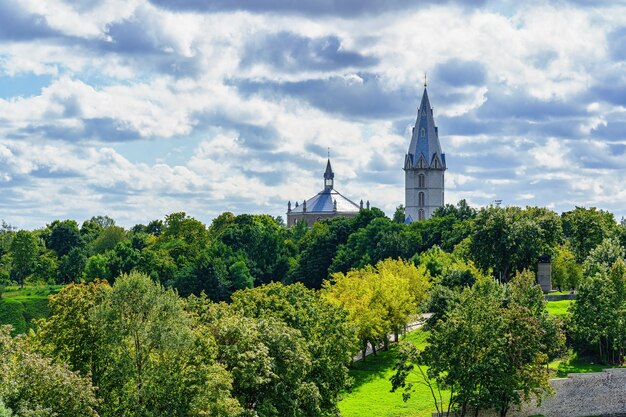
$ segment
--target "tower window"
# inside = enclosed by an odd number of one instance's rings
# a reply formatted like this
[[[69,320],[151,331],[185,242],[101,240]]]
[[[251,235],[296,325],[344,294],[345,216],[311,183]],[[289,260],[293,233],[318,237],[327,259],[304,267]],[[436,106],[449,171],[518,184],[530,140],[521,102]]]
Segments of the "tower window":
[[[418,195],[418,206],[420,207],[424,207],[425,205],[425,196],[423,192],[420,192]]]
[[[425,128],[422,127],[420,131],[420,133],[421,137],[425,137]]]
[[[425,188],[425,178],[424,174],[419,174],[418,179],[418,188]]]
[[[425,213],[423,209],[420,209],[418,212],[418,219],[420,220],[424,220],[425,218]]]

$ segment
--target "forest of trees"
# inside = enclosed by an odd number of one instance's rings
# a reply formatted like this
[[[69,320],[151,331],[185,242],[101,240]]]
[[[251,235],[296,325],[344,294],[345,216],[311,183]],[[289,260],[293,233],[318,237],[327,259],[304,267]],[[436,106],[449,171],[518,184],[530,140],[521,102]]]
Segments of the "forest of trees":
[[[7,326],[0,331],[0,416],[260,416],[337,416],[341,393],[351,385],[348,370],[355,355],[369,347],[387,349],[388,335],[399,334],[424,311],[433,313],[428,322],[429,346],[423,353],[403,346],[393,387],[412,392],[406,378],[419,362],[429,365],[427,380],[452,391],[455,408],[495,408],[504,416],[509,408],[547,386],[547,362],[563,352],[566,340],[569,346],[604,363],[623,364],[626,345],[626,226],[607,211],[579,207],[560,215],[546,208],[488,207],[477,210],[462,202],[440,208],[430,220],[404,225],[401,206],[391,220],[376,208],[363,210],[355,217],[320,221],[310,228],[303,223],[287,229],[281,219],[263,215],[220,215],[208,226],[180,212],[126,230],[109,217],[94,217],[80,224],[73,220],[57,220],[38,230],[16,230],[4,222],[0,228],[0,298],[4,287],[43,283],[65,285],[49,302],[50,314],[25,335],[17,335]],[[554,287],[577,291],[577,300],[565,322],[548,315],[534,276],[539,255],[552,255]]]

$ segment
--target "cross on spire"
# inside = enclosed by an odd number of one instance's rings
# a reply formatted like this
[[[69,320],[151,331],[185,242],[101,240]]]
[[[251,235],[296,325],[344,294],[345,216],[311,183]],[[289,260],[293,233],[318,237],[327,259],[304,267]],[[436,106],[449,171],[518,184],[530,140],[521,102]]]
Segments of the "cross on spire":
[[[424,72],[424,86],[426,89],[427,85],[427,74],[428,73]]]

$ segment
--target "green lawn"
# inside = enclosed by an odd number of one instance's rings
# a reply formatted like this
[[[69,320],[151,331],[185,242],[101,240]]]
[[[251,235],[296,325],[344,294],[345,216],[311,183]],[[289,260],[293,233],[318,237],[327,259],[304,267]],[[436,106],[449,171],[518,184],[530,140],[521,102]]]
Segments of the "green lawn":
[[[562,300],[558,301],[551,301],[547,302],[547,309],[550,314],[561,317],[565,316],[569,307],[573,302],[575,300]]]
[[[370,355],[365,362],[357,362],[351,372],[354,382],[351,392],[346,393],[343,400],[338,404],[343,417],[429,417],[435,409],[432,397],[427,387],[416,384],[415,391],[409,401],[403,402],[401,391],[391,392],[391,383],[389,379],[394,373],[393,368],[395,357],[396,347],[392,346],[388,352],[381,352],[376,356]],[[405,340],[409,340],[419,346],[424,346],[427,333],[417,330],[408,334]]]
[[[592,359],[583,357],[578,357],[578,355],[570,351],[569,357],[556,360],[550,363],[549,368],[555,371],[554,377],[561,378],[567,377],[568,374],[573,373],[598,372],[602,371],[604,369],[616,367],[614,366],[606,365],[595,363]]]
[[[33,327],[32,319],[35,319],[47,317],[49,313],[48,304],[48,296],[57,293],[62,286],[29,286],[24,288],[14,287],[8,287],[0,302],[0,324],[9,324],[13,326],[15,334],[20,333],[25,333],[28,329]]]

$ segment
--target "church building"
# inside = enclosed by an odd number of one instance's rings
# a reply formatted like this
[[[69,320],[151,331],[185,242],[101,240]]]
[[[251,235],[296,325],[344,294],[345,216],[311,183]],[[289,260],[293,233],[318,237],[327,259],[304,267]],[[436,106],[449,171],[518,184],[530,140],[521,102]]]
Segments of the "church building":
[[[291,227],[298,221],[305,220],[310,227],[316,221],[331,218],[338,216],[349,217],[355,217],[363,207],[363,201],[358,205],[338,192],[334,188],[334,173],[331,166],[330,159],[328,159],[326,169],[324,175],[324,189],[310,199],[304,201],[300,205],[297,201],[294,207],[288,201],[287,220],[287,227]],[[370,204],[368,200],[366,205],[369,210]]]
[[[445,155],[442,151],[438,136],[438,129],[434,121],[433,111],[430,105],[425,82],[423,96],[417,114],[417,119],[413,128],[410,144],[404,161],[405,181],[405,223],[409,223],[430,218],[435,210],[444,205],[444,175],[446,168]]]

